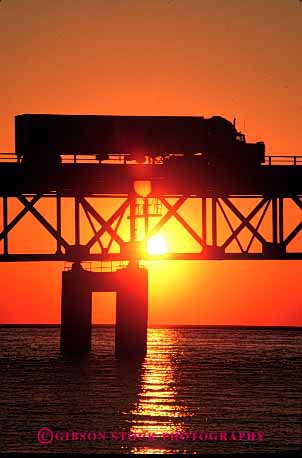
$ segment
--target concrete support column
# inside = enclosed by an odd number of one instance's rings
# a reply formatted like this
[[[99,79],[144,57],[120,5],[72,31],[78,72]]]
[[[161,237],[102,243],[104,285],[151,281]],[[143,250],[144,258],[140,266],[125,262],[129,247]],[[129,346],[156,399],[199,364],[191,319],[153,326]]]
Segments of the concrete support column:
[[[88,275],[90,273],[83,270],[78,266],[76,266],[70,271],[62,272],[62,290],[61,313],[61,350],[64,354],[77,355],[88,353],[91,348],[91,322],[92,318],[91,295],[91,289]]]
[[[141,269],[134,266],[118,272],[119,277],[117,293],[116,314],[115,352],[116,357],[122,359],[133,359],[142,357],[146,354],[147,346],[148,299],[148,271],[145,269]]]

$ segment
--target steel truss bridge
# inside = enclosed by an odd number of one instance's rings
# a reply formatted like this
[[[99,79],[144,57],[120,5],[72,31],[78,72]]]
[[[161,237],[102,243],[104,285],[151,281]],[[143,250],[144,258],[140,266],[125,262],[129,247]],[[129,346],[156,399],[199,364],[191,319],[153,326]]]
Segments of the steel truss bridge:
[[[51,174],[47,170],[31,171],[15,161],[12,156],[6,155],[0,160],[0,208],[2,213],[0,231],[0,261],[120,261],[157,259],[174,260],[237,260],[302,259],[302,244],[299,239],[302,231],[302,162],[300,156],[267,156],[265,164],[256,168],[212,168],[185,161],[150,164],[130,164],[125,161],[114,163],[103,163],[76,161],[63,163]],[[21,225],[29,213],[48,233],[55,243],[54,252],[20,253],[12,251],[10,240],[15,228]],[[149,255],[145,248],[146,241],[161,230],[173,219],[192,240],[192,249],[168,253],[164,255]],[[62,221],[64,217],[63,200],[72,203],[73,214],[68,223],[74,235],[71,239],[65,235]],[[55,209],[55,222],[36,207],[39,202],[46,199]],[[99,203],[105,199],[109,202],[118,202],[110,216],[103,214]],[[10,208],[17,201],[21,209],[17,214],[10,218]],[[187,203],[194,200],[194,214],[184,210]],[[87,238],[83,225],[90,227],[91,236]],[[143,229],[138,234],[138,224]],[[106,234],[106,244],[103,239]]]

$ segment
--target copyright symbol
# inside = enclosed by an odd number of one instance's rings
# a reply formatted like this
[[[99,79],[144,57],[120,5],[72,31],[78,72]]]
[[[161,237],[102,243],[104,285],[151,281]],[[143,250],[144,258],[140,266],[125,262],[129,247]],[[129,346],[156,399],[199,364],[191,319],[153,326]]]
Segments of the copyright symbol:
[[[38,431],[38,442],[43,445],[51,444],[53,441],[53,431],[50,429],[46,427],[42,428]]]

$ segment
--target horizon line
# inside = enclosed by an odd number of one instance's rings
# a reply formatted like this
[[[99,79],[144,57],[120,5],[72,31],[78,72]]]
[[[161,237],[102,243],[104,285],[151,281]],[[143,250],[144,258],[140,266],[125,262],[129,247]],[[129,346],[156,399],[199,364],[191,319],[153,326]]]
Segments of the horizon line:
[[[196,327],[213,328],[221,327],[222,328],[277,328],[281,329],[292,328],[302,328],[302,325],[260,325],[230,324],[173,324],[152,324],[148,325],[148,328],[156,328],[183,327],[192,328]],[[0,323],[0,328],[3,327],[61,327],[61,323]],[[115,327],[115,323],[94,323],[91,327]]]

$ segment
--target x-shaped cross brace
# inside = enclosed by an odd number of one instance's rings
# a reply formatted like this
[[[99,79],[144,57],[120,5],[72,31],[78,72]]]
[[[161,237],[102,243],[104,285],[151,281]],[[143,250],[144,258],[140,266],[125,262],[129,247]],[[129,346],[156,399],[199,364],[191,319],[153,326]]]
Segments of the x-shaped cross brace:
[[[0,234],[0,240],[7,236],[7,235],[28,212],[32,214],[42,225],[65,249],[70,246],[68,243],[58,232],[41,214],[34,206],[43,195],[44,194],[38,194],[33,197],[31,201],[29,201],[22,195],[16,196],[20,202],[25,206],[13,219],[4,229]]]
[[[159,198],[160,202],[169,210],[151,230],[148,234],[148,238],[157,233],[167,222],[171,217],[175,217],[180,223],[195,240],[203,247],[206,244],[203,240],[193,229],[178,212],[179,209],[184,203],[188,198],[184,196],[180,198],[172,205],[163,197]]]

